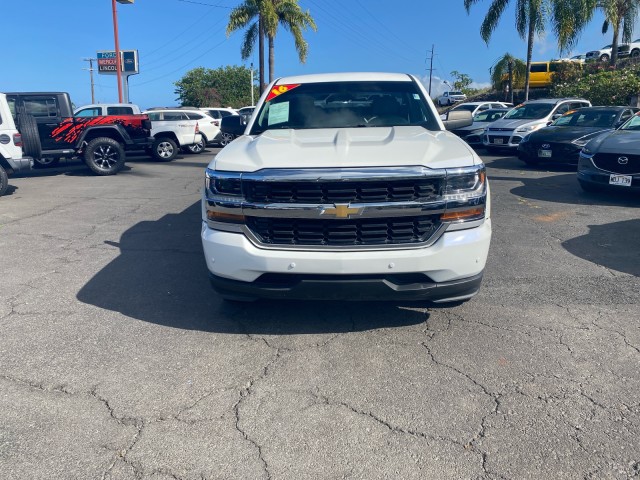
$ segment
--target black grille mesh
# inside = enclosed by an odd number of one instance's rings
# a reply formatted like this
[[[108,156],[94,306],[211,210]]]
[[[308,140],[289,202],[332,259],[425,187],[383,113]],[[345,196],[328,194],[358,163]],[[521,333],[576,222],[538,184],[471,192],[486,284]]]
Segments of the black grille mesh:
[[[356,246],[423,243],[428,240],[435,232],[439,225],[439,215],[429,215],[425,216],[400,218],[376,218],[340,220],[330,219],[324,220],[264,218],[260,217],[247,217],[247,225],[263,244],[284,245],[323,246]]]
[[[243,182],[243,186],[245,197],[249,202],[262,203],[357,203],[420,201],[432,201],[442,194],[443,178],[432,178],[390,182],[385,180],[360,182],[355,181],[349,182],[259,182],[247,181]]]
[[[593,157],[593,161],[596,166],[601,169],[620,174],[633,174],[640,173],[640,156],[638,155],[615,154],[607,153],[598,153]],[[627,164],[619,164],[619,157],[627,157]]]

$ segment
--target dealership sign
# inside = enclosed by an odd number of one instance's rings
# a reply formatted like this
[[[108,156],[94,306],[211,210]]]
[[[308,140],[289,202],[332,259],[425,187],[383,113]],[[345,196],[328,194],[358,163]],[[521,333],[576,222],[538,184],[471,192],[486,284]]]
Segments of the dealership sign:
[[[111,51],[101,51],[97,52],[98,73],[102,74],[117,74],[117,61],[115,51],[109,50]],[[121,72],[126,75],[133,75],[139,73],[138,56],[138,50],[121,50]]]

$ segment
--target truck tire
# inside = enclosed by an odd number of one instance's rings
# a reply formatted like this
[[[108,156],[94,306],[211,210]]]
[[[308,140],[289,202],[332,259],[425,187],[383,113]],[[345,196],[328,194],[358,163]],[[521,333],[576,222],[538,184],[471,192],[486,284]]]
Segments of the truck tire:
[[[87,165],[95,174],[103,176],[114,175],[120,171],[124,166],[126,159],[124,149],[120,143],[113,139],[108,137],[99,137],[90,141],[85,148],[84,159]]]
[[[152,146],[152,155],[156,160],[164,162],[168,162],[173,160],[178,153],[178,147],[175,141],[168,137],[161,137],[155,139]]]
[[[2,196],[7,192],[8,186],[8,175],[5,169],[0,165],[0,196]]]
[[[22,137],[23,147],[23,155],[36,159],[40,158],[42,150],[36,119],[31,115],[21,113],[17,115],[18,130],[19,130]]]

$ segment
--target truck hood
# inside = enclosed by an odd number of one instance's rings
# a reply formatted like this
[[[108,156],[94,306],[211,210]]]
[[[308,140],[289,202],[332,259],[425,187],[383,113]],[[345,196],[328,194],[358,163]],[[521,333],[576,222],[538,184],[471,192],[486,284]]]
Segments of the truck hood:
[[[295,130],[291,129],[269,130],[258,136],[243,135],[224,148],[212,161],[209,168],[221,171],[253,172],[265,168],[331,168],[401,166],[419,165],[430,168],[455,168],[482,163],[472,149],[456,136],[446,131],[430,131],[418,126],[393,127],[346,128]]]

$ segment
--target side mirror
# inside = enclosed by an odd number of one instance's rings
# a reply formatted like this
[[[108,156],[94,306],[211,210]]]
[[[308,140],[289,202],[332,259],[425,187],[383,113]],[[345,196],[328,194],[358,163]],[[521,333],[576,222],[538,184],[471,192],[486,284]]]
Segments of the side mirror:
[[[473,123],[473,118],[471,112],[467,110],[453,110],[448,112],[446,118],[443,122],[446,130],[452,130],[469,126]]]
[[[241,115],[229,115],[221,119],[220,125],[220,129],[223,133],[227,133],[231,134],[235,136],[239,136],[243,135],[246,126],[246,122]]]

